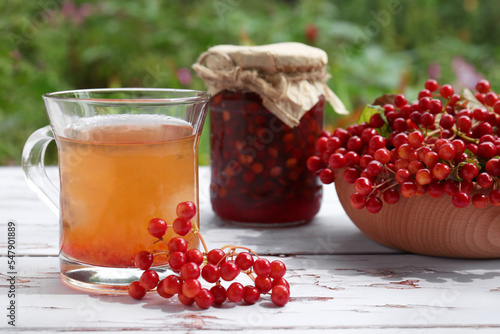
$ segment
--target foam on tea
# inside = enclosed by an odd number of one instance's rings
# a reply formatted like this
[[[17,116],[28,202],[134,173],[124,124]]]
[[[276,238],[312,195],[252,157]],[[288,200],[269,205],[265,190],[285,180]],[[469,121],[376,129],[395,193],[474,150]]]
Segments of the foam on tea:
[[[63,131],[66,138],[81,141],[87,141],[98,142],[104,144],[135,142],[155,142],[176,139],[188,136],[194,131],[190,124],[183,120],[169,116],[157,115],[130,115],[115,115],[97,116],[79,119],[70,125]],[[155,128],[155,131],[150,131],[152,124]]]

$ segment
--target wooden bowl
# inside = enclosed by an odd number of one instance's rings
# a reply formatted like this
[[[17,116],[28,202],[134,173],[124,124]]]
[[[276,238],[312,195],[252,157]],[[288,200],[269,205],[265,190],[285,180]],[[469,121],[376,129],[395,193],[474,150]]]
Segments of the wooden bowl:
[[[376,214],[369,213],[366,209],[357,210],[351,207],[350,198],[355,191],[354,186],[344,181],[342,177],[338,177],[335,181],[336,190],[341,203],[348,216],[360,230],[370,238],[386,246],[417,254],[461,258],[500,258],[500,208],[489,205],[482,209],[477,209],[471,204],[465,208],[457,208],[452,204],[450,196],[444,195],[436,200],[427,194],[408,199],[401,197],[398,203],[391,205],[384,203],[382,210]]]

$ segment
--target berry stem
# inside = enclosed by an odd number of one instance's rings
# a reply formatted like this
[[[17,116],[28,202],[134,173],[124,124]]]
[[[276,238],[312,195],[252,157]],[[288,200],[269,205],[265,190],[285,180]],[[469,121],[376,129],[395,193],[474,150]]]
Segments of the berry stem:
[[[377,186],[381,191],[386,191],[390,189],[399,185],[399,183],[395,182],[394,181],[389,179]],[[388,183],[389,183],[391,182],[393,183],[383,189],[383,186]]]
[[[161,242],[165,243],[163,240],[162,236],[161,238],[159,238],[153,242],[153,246],[154,245],[159,242]]]
[[[439,133],[442,132],[442,129],[436,129],[436,130],[429,132],[426,133],[426,139]]]
[[[197,234],[203,246],[205,253],[209,253],[207,252],[209,251],[206,243],[198,227],[196,222],[193,221],[192,226],[193,231],[196,236]]]
[[[396,172],[392,169],[386,166],[384,166],[386,170],[393,174],[396,174]]]
[[[167,255],[171,253],[169,251],[161,250],[153,250],[153,256],[163,255]]]
[[[246,247],[231,245],[226,245],[220,248],[223,250],[229,248],[233,250],[240,249],[246,250],[247,251],[258,257],[259,257],[259,255],[251,249]]]
[[[162,239],[164,238],[160,238],[158,239],[154,242],[152,243],[155,244],[159,242],[163,243],[164,245],[168,247],[168,243],[167,243]]]
[[[472,142],[476,144],[479,144],[480,140],[475,138],[472,138],[467,136],[463,133],[461,131],[455,130],[455,135],[465,140]]]

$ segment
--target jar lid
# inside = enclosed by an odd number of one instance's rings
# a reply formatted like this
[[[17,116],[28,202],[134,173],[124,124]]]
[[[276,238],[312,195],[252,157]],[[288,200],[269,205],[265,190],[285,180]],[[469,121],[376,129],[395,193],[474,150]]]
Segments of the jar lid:
[[[300,43],[289,42],[268,45],[254,46],[218,45],[209,49],[206,58],[207,67],[214,69],[226,69],[232,67],[238,66],[244,69],[256,69],[273,72],[307,71],[316,68],[322,68],[326,66],[328,59],[326,52],[318,48],[313,47]],[[220,57],[221,54],[227,55],[230,59],[226,57]]]
[[[289,42],[267,45],[253,46],[220,45],[212,47],[202,54],[193,67],[196,72],[207,84],[209,92],[214,95],[223,90],[242,91],[251,91],[259,94],[263,101],[263,105],[290,127],[294,127],[298,125],[302,116],[316,104],[322,94],[338,114],[348,114],[341,100],[329,89],[325,82],[330,76],[327,72],[326,67],[328,60],[326,52],[318,48],[312,47],[301,43]]]

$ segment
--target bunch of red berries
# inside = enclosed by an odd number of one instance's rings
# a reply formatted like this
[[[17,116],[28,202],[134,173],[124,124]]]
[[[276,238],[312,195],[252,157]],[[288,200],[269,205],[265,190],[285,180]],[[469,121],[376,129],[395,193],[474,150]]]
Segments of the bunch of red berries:
[[[250,249],[231,245],[209,251],[196,225],[191,222],[196,213],[196,208],[193,202],[182,202],[177,207],[176,212],[178,216],[173,222],[172,227],[174,231],[180,237],[174,237],[167,243],[162,239],[169,226],[163,219],[155,218],[149,222],[148,231],[154,237],[159,239],[155,242],[164,242],[168,247],[168,251],[162,251],[152,252],[142,251],[136,254],[135,259],[136,266],[144,271],[139,280],[131,283],[128,290],[129,295],[137,300],[143,298],[148,290],[156,289],[159,295],[165,298],[170,298],[176,295],[182,304],[189,306],[195,303],[202,309],[206,309],[213,305],[219,305],[228,300],[235,303],[243,301],[249,304],[255,304],[260,298],[261,294],[270,294],[272,302],[278,306],[283,306],[288,303],[290,295],[290,287],[284,276],[286,272],[286,267],[283,262],[276,260],[272,262],[260,257]],[[157,272],[151,268],[155,255],[168,255],[168,265],[174,273],[161,280]],[[206,253],[196,249],[188,249],[188,243],[183,237],[191,231],[200,238]],[[254,285],[243,286],[240,282],[234,282],[226,288],[222,285],[220,281],[233,281],[241,273],[246,274],[254,281]],[[215,284],[209,289],[203,288],[199,279],[200,275],[208,283]],[[245,250],[240,253],[236,250]]]
[[[425,88],[418,93],[418,101],[409,104],[404,94],[387,95],[377,100],[387,102],[365,107],[357,125],[336,129],[333,134],[324,131],[316,143],[317,155],[309,157],[306,165],[310,171],[318,173],[321,181],[326,184],[333,183],[337,174],[342,173],[345,181],[354,185],[355,192],[351,197],[351,205],[357,209],[365,208],[373,214],[382,210],[383,203],[396,204],[401,196],[408,198],[427,194],[436,199],[446,194],[450,196],[453,204],[459,208],[467,207],[471,202],[477,208],[483,208],[489,204],[500,207],[500,139],[497,134],[500,123],[500,103],[498,95],[492,91],[490,83],[486,80],[479,81],[476,86],[476,94],[465,89],[462,95],[454,93],[454,88],[448,84],[440,86],[435,80],[429,79],[425,84]]]

